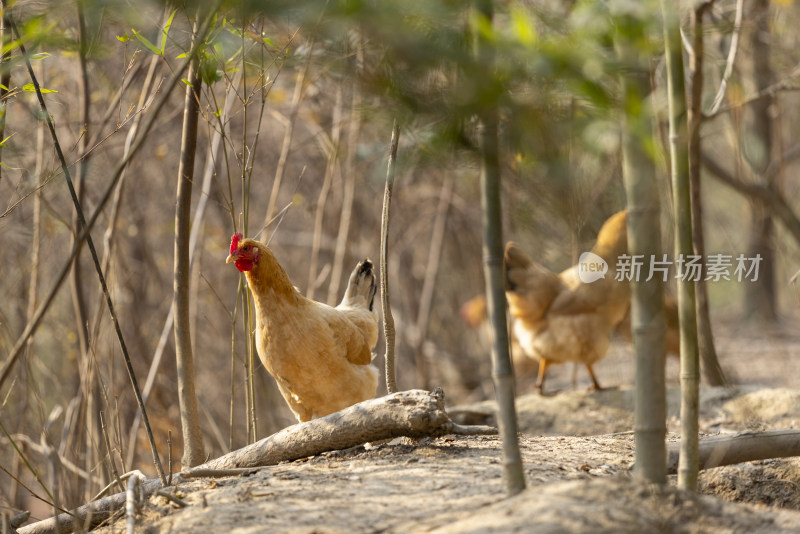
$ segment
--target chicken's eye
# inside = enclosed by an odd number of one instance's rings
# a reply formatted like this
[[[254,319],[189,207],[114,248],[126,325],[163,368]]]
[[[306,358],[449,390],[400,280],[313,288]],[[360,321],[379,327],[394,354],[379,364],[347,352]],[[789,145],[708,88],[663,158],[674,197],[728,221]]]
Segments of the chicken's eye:
[[[245,251],[249,250],[249,246],[245,245],[243,248],[244,252]]]

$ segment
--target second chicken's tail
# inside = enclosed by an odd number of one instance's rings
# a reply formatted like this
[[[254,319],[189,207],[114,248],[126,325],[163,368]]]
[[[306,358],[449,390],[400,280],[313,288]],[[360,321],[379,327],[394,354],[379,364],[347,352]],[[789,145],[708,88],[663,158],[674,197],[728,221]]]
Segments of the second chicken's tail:
[[[342,302],[343,305],[356,306],[363,306],[372,311],[374,299],[377,289],[377,285],[375,276],[373,263],[368,259],[364,259],[362,262],[358,263],[351,275]]]

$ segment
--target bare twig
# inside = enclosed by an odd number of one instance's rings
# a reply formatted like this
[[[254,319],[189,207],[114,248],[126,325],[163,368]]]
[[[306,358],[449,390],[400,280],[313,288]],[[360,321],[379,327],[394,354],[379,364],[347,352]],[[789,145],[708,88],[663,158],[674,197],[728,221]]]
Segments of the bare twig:
[[[179,498],[170,492],[164,489],[156,491],[156,495],[158,495],[167,499],[182,508],[189,506],[185,501]]]
[[[117,479],[110,482],[102,489],[92,499],[92,501],[96,501],[102,498],[106,495],[113,486],[117,484]],[[132,470],[134,471],[127,472],[119,476],[119,481],[127,481],[130,477],[135,476],[143,479],[147,477],[139,470]]]
[[[172,485],[173,462],[172,453],[172,446],[171,429],[170,429],[167,436],[168,456],[168,470],[169,474],[168,479],[168,485]]]
[[[341,86],[337,86],[335,104],[333,109],[330,142],[326,143],[324,132],[318,138],[327,152],[328,160],[322,186],[319,193],[316,209],[311,257],[309,264],[309,276],[306,291],[307,298],[313,299],[319,282],[318,269],[318,261],[320,245],[323,231],[323,222],[326,203],[333,179],[334,174],[339,164],[338,158],[341,134],[342,92]]]
[[[127,171],[126,166],[116,188],[113,199],[107,227],[103,238],[104,252],[101,264],[103,272],[108,273],[114,242],[114,237],[117,224]],[[151,60],[146,77],[141,90],[137,110],[144,110],[149,91],[152,85],[159,57],[154,55]],[[138,112],[134,116],[133,121],[125,140],[123,154],[127,154],[138,130],[143,114]],[[96,340],[99,334],[101,313],[97,313],[93,336]],[[96,307],[100,309],[101,305]]]
[[[34,497],[52,506],[55,500],[50,490],[42,481],[38,473],[33,467],[0,420],[0,429],[6,436],[12,445],[19,457],[45,492],[50,500],[45,499],[37,494],[20,480],[2,466],[0,464],[0,470],[4,471],[29,492]]]
[[[737,101],[723,107],[719,107],[716,111],[707,113],[703,115],[703,121],[711,120],[731,111],[739,109],[748,105],[766,98],[770,98],[781,92],[800,91],[800,84],[797,79],[800,74],[800,66],[797,66],[789,75],[786,79],[775,83],[746,98]]]
[[[10,81],[11,69],[4,65],[0,74],[0,104],[2,111],[0,118],[0,140],[5,139],[5,127],[8,110],[6,106],[5,100],[10,91]],[[8,42],[10,42],[11,33],[8,21],[8,13],[9,11],[8,0],[2,0],[0,3],[0,9],[2,9],[2,16],[0,19],[0,44],[4,51]],[[0,63],[5,63],[11,55],[11,50],[7,50],[0,58]]]
[[[453,192],[454,179],[448,175],[442,184],[429,247],[427,264],[420,296],[420,301],[414,333],[413,343],[416,354],[417,369],[420,376],[420,386],[426,389],[430,387],[431,378],[428,364],[423,347],[427,335],[427,331],[433,299],[436,278],[438,273],[447,215]]]
[[[732,74],[736,56],[738,49],[738,43],[741,32],[743,8],[744,0],[737,0],[734,25],[725,69],[720,84],[719,88],[711,107],[705,117],[712,116],[717,113],[724,98],[727,86],[727,82]]]
[[[143,478],[137,475],[129,478],[127,483],[126,500],[126,530],[127,534],[134,534],[135,530],[135,520],[137,505],[137,491]]]
[[[84,480],[91,481],[98,484],[102,483],[101,479],[92,475],[88,472],[82,469],[64,456],[60,454],[59,460],[63,467]],[[13,434],[13,439],[24,444],[34,452],[38,454],[46,455],[45,449],[38,443],[28,436],[23,434]]]
[[[347,153],[344,168],[344,189],[338,230],[331,273],[331,281],[328,288],[327,302],[331,305],[336,304],[344,268],[346,247],[349,239],[349,230],[352,217],[352,212],[357,174],[355,168],[355,163],[360,133],[361,121],[362,95],[357,83],[352,84],[352,96],[347,144]],[[356,54],[356,76],[360,75],[362,71],[363,53],[360,38]]]
[[[106,427],[102,410],[100,413],[100,419],[102,432],[104,439],[108,456],[108,460],[110,465],[110,471],[114,480],[116,480],[121,490],[126,489],[119,477],[119,475],[114,458],[109,436]]]
[[[384,323],[385,349],[385,370],[387,393],[395,393],[397,389],[395,362],[395,332],[394,321],[390,306],[388,278],[388,234],[391,199],[395,175],[395,166],[399,137],[399,126],[396,119],[393,126],[388,160],[386,182],[383,203],[381,230],[380,279],[382,308]]]
[[[20,34],[13,21],[9,20],[12,30],[20,37],[19,47],[22,54],[24,56],[29,75],[36,91],[37,96],[51,134],[53,141],[76,211],[82,231],[80,240],[76,239],[73,248],[77,251],[72,260],[77,257],[83,239],[85,239],[90,251],[106,301],[116,332],[132,384],[150,436],[155,466],[162,479],[162,484],[166,482],[152,435],[149,428],[149,424],[125,342],[107,285],[93,241],[90,234],[90,228],[87,223],[76,191],[72,181],[67,163],[58,140],[53,121],[49,113],[36,77],[29,59]]]
[[[705,168],[717,179],[741,193],[758,199],[766,204],[783,224],[785,228],[792,236],[795,241],[800,245],[800,219],[788,201],[781,193],[771,186],[750,182],[745,182],[736,178],[720,164],[708,154],[702,154],[702,161]]]
[[[179,82],[188,64],[188,58],[176,70],[166,85],[167,89],[153,106],[151,115],[128,155],[123,157],[111,174],[110,183],[103,195],[98,199],[97,208],[91,218],[86,222],[76,243],[73,247],[66,264],[55,278],[55,282],[51,291],[43,301],[17,341],[9,353],[0,373],[0,388],[6,380],[27,343],[28,339],[36,330],[64,280],[74,259],[80,250],[79,244],[88,237],[89,233],[99,217],[105,205],[108,201],[120,177],[125,166],[138,151],[155,123],[159,112],[169,98],[171,89]],[[134,387],[140,409],[144,408],[138,388]],[[154,460],[157,460],[157,452],[151,438],[151,445],[154,455]],[[204,33],[210,25],[210,18],[203,23]],[[194,47],[187,56],[191,57],[196,51]],[[162,472],[162,483],[167,481],[163,478]],[[42,93],[38,92],[40,99]]]
[[[309,58],[302,70],[298,73],[292,98],[290,109],[283,141],[270,196],[267,210],[264,221],[264,225],[267,226],[273,218],[278,200],[278,195],[284,174],[293,136],[295,123],[299,108],[304,92],[305,79],[309,69],[311,53]]]
[[[251,467],[247,468],[214,469],[201,469],[197,468],[181,472],[181,477],[185,479],[198,478],[219,478],[237,476],[248,476],[257,472],[263,468],[261,467]]]

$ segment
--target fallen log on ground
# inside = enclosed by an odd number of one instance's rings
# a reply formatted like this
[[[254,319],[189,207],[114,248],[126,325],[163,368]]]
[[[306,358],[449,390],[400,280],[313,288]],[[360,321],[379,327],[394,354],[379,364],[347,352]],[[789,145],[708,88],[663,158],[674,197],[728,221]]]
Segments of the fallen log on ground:
[[[750,461],[795,456],[800,456],[800,430],[788,429],[790,430],[775,430],[759,432],[747,432],[728,435],[713,436],[704,438],[699,441],[699,454],[700,470]],[[677,473],[679,454],[679,444],[670,444],[668,451],[667,472],[673,474]]]
[[[404,391],[363,402],[322,418],[291,426],[257,442],[210,461],[194,468],[198,470],[213,470],[262,467],[312,456],[329,451],[351,448],[365,443],[400,437],[420,438],[450,434],[496,434],[496,428],[481,426],[463,426],[455,424],[445,412],[443,393],[438,389],[433,392],[418,390]],[[61,534],[92,529],[108,519],[124,507],[127,495],[123,492],[87,504],[67,513],[19,528],[17,534]],[[159,479],[149,479],[140,483],[141,491],[146,499],[162,487]],[[193,475],[191,470],[184,479],[179,473],[172,477],[173,486],[185,481]]]

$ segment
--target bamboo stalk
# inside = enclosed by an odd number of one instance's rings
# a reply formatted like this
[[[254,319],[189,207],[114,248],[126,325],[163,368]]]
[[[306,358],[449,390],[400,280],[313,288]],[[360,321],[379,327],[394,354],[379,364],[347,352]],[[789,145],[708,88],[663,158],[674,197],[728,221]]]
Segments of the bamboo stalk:
[[[705,241],[703,229],[701,186],[701,156],[702,152],[700,131],[702,127],[702,100],[704,80],[703,69],[704,36],[703,15],[711,6],[711,2],[705,2],[692,11],[693,44],[690,56],[690,74],[692,80],[688,113],[688,143],[689,177],[691,188],[691,200],[693,244],[694,252],[697,256],[705,257]],[[703,274],[705,270],[701,266],[701,276],[696,282],[696,296],[698,340],[698,347],[703,373],[709,385],[716,386],[726,385],[726,379],[718,359],[713,337],[707,289]]]
[[[518,428],[516,413],[514,373],[510,358],[505,294],[504,247],[502,232],[501,179],[498,128],[499,119],[496,102],[479,102],[483,107],[480,117],[480,164],[481,202],[483,217],[483,243],[484,273],[487,301],[488,317],[493,330],[492,359],[492,375],[498,407],[498,425],[503,447],[505,481],[509,495],[516,495],[526,488],[517,432]],[[476,60],[484,70],[491,71],[494,61],[494,51],[483,35],[477,34],[476,39]],[[476,12],[491,25],[493,17],[493,0],[475,0]]]
[[[652,135],[650,107],[641,103],[648,101],[650,83],[645,58],[634,42],[619,34],[615,39],[618,57],[626,70],[621,80],[623,113],[622,171],[627,200],[627,234],[629,254],[633,257],[641,256],[646,259],[660,258],[660,208],[658,187],[655,178],[655,166],[645,149]],[[662,484],[666,482],[665,463],[666,409],[663,282],[656,279],[645,281],[644,277],[634,277],[631,281],[631,330],[636,358],[636,396],[634,420],[636,476],[651,483]],[[625,21],[625,25],[641,24],[641,21]]]
[[[694,253],[693,245],[691,191],[689,168],[687,108],[679,18],[675,6],[666,0],[660,0],[664,23],[664,35],[668,76],[670,149],[674,206],[675,234],[675,257],[687,259]],[[678,298],[680,329],[681,376],[681,456],[678,472],[678,487],[690,491],[696,491],[698,470],[699,366],[695,288],[694,282],[684,276],[678,276]]]

